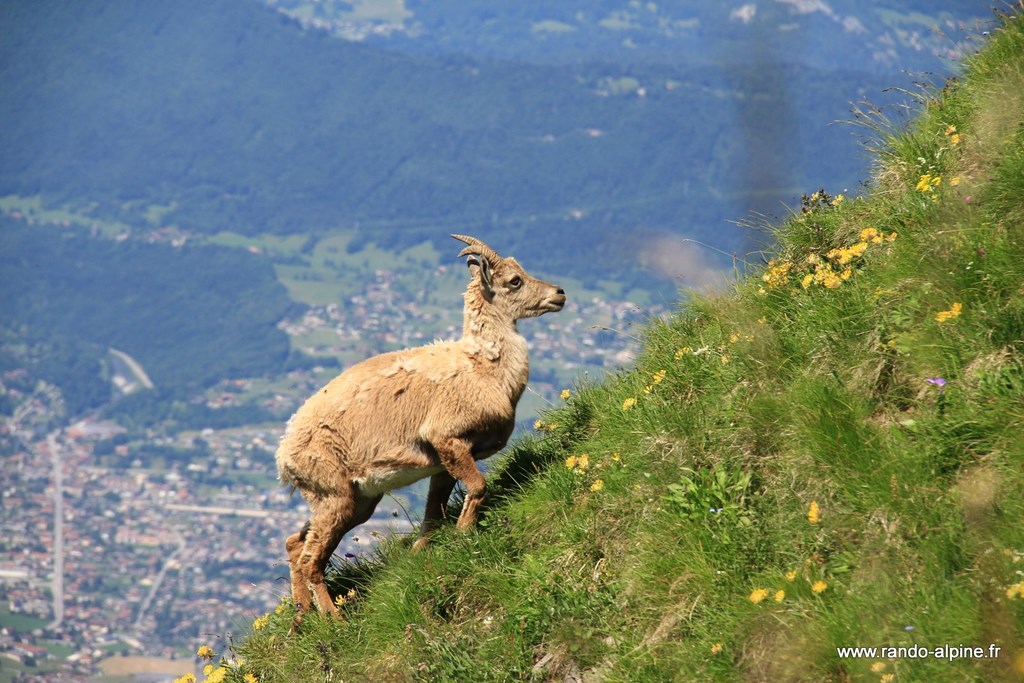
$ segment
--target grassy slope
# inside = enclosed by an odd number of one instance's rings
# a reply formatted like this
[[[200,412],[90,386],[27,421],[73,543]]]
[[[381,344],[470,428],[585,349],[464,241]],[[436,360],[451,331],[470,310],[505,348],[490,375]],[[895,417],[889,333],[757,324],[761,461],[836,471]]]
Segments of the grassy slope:
[[[1024,21],[1019,14],[998,30],[961,79],[928,99],[910,129],[895,131],[875,119],[882,140],[873,187],[866,197],[839,202],[819,195],[778,231],[779,255],[763,274],[740,281],[730,293],[691,301],[668,322],[652,324],[637,369],[575,390],[563,407],[549,413],[537,437],[516,442],[492,482],[491,504],[480,531],[466,536],[446,528],[429,552],[414,554],[397,542],[383,549],[379,562],[341,568],[333,577],[339,592],[356,586],[344,624],[311,616],[294,635],[288,603],[228,652],[246,659],[228,680],[254,673],[260,681],[321,680],[471,681],[564,680],[645,681],[688,680],[1018,680],[1024,676],[1024,598],[1012,588],[1024,579],[1024,125]],[[839,659],[836,646],[965,645],[985,647],[994,642],[1003,648],[998,659]]]

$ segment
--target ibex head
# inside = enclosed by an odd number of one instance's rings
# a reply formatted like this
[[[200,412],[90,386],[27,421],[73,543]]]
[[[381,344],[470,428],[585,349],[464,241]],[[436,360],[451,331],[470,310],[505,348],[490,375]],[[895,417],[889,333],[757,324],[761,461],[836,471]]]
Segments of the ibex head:
[[[469,256],[468,265],[475,270],[482,296],[501,313],[512,320],[538,316],[548,312],[558,312],[565,306],[566,296],[562,288],[529,275],[514,258],[503,258],[493,249],[478,239],[453,233],[452,237],[469,245],[459,253],[459,257]]]

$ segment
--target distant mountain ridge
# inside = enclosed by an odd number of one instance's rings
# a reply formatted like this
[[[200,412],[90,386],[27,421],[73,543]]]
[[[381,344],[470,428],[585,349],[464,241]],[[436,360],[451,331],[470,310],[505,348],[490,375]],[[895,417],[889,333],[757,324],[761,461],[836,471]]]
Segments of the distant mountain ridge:
[[[892,81],[854,70],[820,72],[788,64],[733,64],[718,68],[631,64],[532,65],[452,56],[409,55],[313,33],[252,0],[185,1],[158,5],[40,2],[9,7],[0,54],[7,95],[1,105],[0,194],[43,195],[49,203],[85,206],[130,223],[139,222],[152,205],[171,206],[161,220],[194,232],[321,233],[342,227],[355,228],[365,240],[404,246],[470,228],[521,253],[563,266],[583,241],[589,258],[566,266],[584,278],[622,263],[634,242],[619,235],[638,229],[696,237],[727,251],[746,251],[745,236],[727,222],[754,208],[780,209],[779,198],[795,198],[814,179],[847,185],[862,175],[851,134],[827,127],[832,120],[846,118],[849,100],[878,95]],[[815,139],[822,154],[804,154],[807,139]]]
[[[757,61],[757,53],[773,55],[772,59],[818,68],[844,68],[856,63],[857,68],[885,74],[900,70],[935,71],[941,59],[955,59],[972,50],[973,36],[993,24],[985,3],[907,0],[772,0],[756,2],[712,3],[691,0],[656,2],[633,0],[571,0],[554,4],[537,0],[497,4],[483,0],[352,0],[258,0],[299,21],[303,26],[353,41],[363,41],[397,50],[437,54],[456,53],[507,60],[563,64],[596,61],[643,64],[708,65],[724,61]]]

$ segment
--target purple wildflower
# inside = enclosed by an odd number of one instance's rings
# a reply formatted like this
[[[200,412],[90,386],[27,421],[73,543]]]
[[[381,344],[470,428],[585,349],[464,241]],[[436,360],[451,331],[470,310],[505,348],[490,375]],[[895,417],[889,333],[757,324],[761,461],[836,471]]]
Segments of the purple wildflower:
[[[932,384],[936,386],[940,389],[943,389],[947,382],[943,377],[938,376],[934,377],[927,378],[923,381]]]

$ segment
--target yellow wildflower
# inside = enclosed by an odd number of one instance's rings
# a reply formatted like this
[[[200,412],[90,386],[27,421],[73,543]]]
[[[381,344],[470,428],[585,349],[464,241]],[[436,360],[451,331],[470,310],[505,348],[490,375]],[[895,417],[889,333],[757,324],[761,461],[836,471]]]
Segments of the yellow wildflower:
[[[228,669],[222,666],[207,674],[207,677],[204,683],[222,683],[228,673]]]
[[[684,355],[688,355],[692,352],[689,346],[685,346],[675,351],[675,359],[681,359]]]
[[[1007,599],[1024,598],[1024,581],[1014,584],[1007,587],[1006,594]]]
[[[868,242],[863,240],[847,248],[838,248],[830,250],[825,256],[840,265],[845,265],[849,263],[854,259],[862,257],[868,247]],[[821,272],[820,266],[817,272]]]
[[[560,397],[562,400],[566,400],[570,398],[571,394],[570,390],[564,388],[561,392]]]
[[[797,575],[797,571],[795,570],[791,570],[785,574],[785,577],[788,582],[792,582],[796,579]]]
[[[214,665],[210,664],[208,664],[203,667],[203,674],[206,676],[210,676],[210,675],[215,669]]]
[[[281,614],[287,609],[286,602],[281,602],[275,609],[275,614],[281,615],[279,614]]]
[[[822,283],[826,288],[833,289],[840,287],[842,280],[833,273],[829,272],[822,280]]]
[[[193,673],[187,673],[175,679],[174,679],[173,683],[196,683],[196,679]]]
[[[959,185],[962,179],[962,177],[958,175],[953,177],[952,177],[949,182],[950,186],[955,187]]]
[[[721,642],[716,642],[711,646],[710,650],[712,654],[716,655],[722,652],[723,646]]]
[[[636,397],[630,397],[625,399],[622,405],[622,410],[627,411],[634,407],[637,401]]]
[[[807,516],[809,523],[813,525],[817,525],[820,521],[820,510],[819,506],[817,502],[812,500],[810,503],[808,511]]]
[[[572,455],[566,459],[565,464],[568,469],[578,474],[584,474],[589,468],[589,458],[588,454]]]
[[[201,658],[208,660],[212,659],[215,654],[213,650],[210,646],[204,644],[200,646],[197,650],[196,655]]]
[[[792,263],[786,261],[779,263],[773,262],[769,264],[769,268],[762,276],[762,280],[767,284],[769,289],[778,287],[784,285],[788,280],[789,273],[792,267]]]
[[[949,320],[959,317],[962,311],[962,304],[958,302],[954,302],[948,310],[942,311],[937,313],[934,318],[936,322],[941,323],[947,322]]]
[[[621,457],[619,453],[620,452],[613,452],[611,455],[611,459],[612,461],[617,463],[621,461]]]
[[[877,244],[881,242],[883,238],[880,232],[876,228],[868,227],[861,230],[859,234],[859,239],[863,242],[871,242]]]
[[[754,604],[758,604],[764,600],[768,595],[768,590],[763,588],[759,588],[754,590],[749,596],[749,600]]]
[[[776,603],[780,603],[784,600],[785,596],[785,591],[781,589],[775,592],[774,596],[774,600]]]
[[[253,673],[249,672],[243,676],[243,683],[259,683],[257,677]]]
[[[878,683],[892,683],[895,679],[895,673],[886,673],[881,676]]]
[[[658,384],[662,382],[665,378],[666,374],[666,370],[663,369],[656,372],[652,375],[652,380],[653,384]]]
[[[355,589],[354,588],[350,588],[347,592],[345,597],[349,600],[353,600],[357,597],[357,593]]]
[[[592,492],[597,492],[601,491],[604,487],[604,483],[602,479],[597,479],[590,485],[589,490]]]
[[[343,607],[348,601],[344,595],[339,595],[335,598],[334,602],[337,607]]]
[[[845,199],[845,195],[841,194],[837,194],[833,199],[831,203],[833,207],[838,207]]]
[[[731,360],[731,356],[727,353],[723,353],[720,358],[720,362],[724,365],[728,364]]]
[[[954,146],[958,145],[961,139],[960,133],[954,133],[949,136],[950,143]]]
[[[955,125],[950,125],[946,128],[945,133],[946,136],[951,136],[951,135],[956,133],[957,129]]]
[[[877,661],[870,666],[870,670],[874,673],[880,673],[885,670],[886,666],[887,666],[886,662],[882,661]]]
[[[814,253],[810,253],[806,258],[806,263],[809,265],[818,265],[821,261],[820,257]]]
[[[941,176],[933,176],[930,174],[925,174],[920,177],[915,189],[919,192],[926,193],[931,193],[934,189],[936,187],[941,184],[942,180]]]
[[[806,289],[813,283],[814,279],[814,274],[808,273],[802,278],[801,283],[802,288]]]
[[[252,627],[255,632],[261,630],[267,626],[269,622],[269,613],[254,620]]]
[[[540,431],[543,429],[544,425],[543,421],[539,419],[537,419],[534,424],[533,426],[535,431]]]
[[[824,592],[828,587],[827,582],[820,580],[814,582],[811,587],[812,592],[815,594],[820,594]]]
[[[897,238],[897,233],[895,232],[891,232],[886,238],[887,241],[892,242]]]
[[[756,322],[760,325],[766,325],[767,321],[765,317],[759,317]]]

